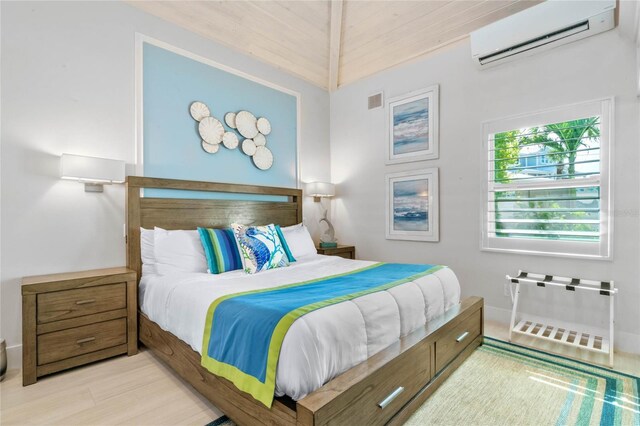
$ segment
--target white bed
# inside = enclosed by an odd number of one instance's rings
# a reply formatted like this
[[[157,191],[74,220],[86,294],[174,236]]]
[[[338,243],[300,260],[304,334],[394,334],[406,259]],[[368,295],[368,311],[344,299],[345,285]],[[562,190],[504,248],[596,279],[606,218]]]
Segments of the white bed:
[[[295,321],[284,338],[276,375],[276,396],[288,395],[295,400],[299,400],[339,374],[360,363],[456,304],[460,302],[460,287],[455,274],[447,267],[432,274],[402,285],[314,311]],[[275,287],[350,271],[364,267],[375,262],[342,259],[338,257],[314,255],[302,258],[288,267],[261,272],[255,275],[249,275],[240,270],[217,275],[202,273],[186,273],[166,275],[143,275],[139,286],[141,311],[150,319],[188,344],[201,354],[206,313],[211,303],[220,296],[251,290]]]

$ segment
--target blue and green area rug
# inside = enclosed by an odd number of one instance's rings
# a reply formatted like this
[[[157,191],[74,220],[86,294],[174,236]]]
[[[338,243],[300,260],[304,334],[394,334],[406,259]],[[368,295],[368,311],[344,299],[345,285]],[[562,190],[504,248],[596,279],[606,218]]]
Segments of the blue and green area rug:
[[[484,343],[464,362],[405,424],[410,426],[435,425],[530,425],[534,426],[551,425],[610,425],[615,426],[640,425],[640,378],[582,362],[485,337]],[[222,417],[206,426],[232,426],[232,421]]]

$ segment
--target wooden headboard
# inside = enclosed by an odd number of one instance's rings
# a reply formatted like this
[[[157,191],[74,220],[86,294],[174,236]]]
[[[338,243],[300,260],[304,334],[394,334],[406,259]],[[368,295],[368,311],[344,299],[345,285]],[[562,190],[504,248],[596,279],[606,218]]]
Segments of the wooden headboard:
[[[183,180],[130,176],[126,179],[126,226],[127,266],[137,272],[138,280],[141,275],[140,227],[151,229],[155,226],[167,229],[195,229],[199,227],[228,227],[233,221],[249,225],[263,225],[271,223],[287,226],[302,222],[302,191],[297,189]],[[261,201],[202,199],[164,198],[140,197],[141,189],[166,189],[223,193],[276,196],[286,197],[285,201]]]

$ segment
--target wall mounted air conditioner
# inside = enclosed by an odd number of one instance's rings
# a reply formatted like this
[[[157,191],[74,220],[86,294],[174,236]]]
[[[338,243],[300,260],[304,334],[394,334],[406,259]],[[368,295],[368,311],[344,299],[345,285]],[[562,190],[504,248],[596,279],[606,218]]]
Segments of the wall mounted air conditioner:
[[[616,0],[597,0],[585,1],[549,0],[482,28],[470,34],[472,58],[481,67],[488,67],[510,61],[520,57],[527,56],[587,37],[615,28],[615,16]]]

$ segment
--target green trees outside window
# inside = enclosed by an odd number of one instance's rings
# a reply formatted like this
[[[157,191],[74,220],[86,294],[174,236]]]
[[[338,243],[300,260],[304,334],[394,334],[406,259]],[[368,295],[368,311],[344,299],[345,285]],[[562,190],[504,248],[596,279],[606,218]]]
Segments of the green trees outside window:
[[[493,135],[493,196],[495,231],[497,237],[554,239],[559,240],[600,241],[600,189],[598,181],[600,172],[600,118],[596,116],[530,128],[511,130]]]

